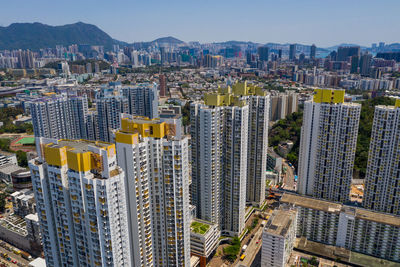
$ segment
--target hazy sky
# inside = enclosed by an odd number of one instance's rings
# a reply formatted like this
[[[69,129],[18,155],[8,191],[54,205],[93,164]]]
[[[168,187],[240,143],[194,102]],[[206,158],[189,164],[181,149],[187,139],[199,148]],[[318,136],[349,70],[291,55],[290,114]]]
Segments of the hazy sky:
[[[60,25],[73,23],[79,21],[96,25],[116,39],[129,42],[138,41],[149,41],[161,37],[170,35],[185,41],[191,41],[210,42],[232,40],[251,41],[264,43],[269,42],[278,42],[282,43],[293,42],[308,44],[314,43],[318,46],[325,47],[342,43],[355,43],[369,46],[374,42],[383,41],[387,43],[400,42],[400,0],[257,0],[253,1],[223,0],[205,0],[199,1],[185,0],[145,0],[141,1],[131,0],[70,0],[66,1],[54,0],[0,0],[0,26],[6,26],[15,22],[40,22],[52,25]]]

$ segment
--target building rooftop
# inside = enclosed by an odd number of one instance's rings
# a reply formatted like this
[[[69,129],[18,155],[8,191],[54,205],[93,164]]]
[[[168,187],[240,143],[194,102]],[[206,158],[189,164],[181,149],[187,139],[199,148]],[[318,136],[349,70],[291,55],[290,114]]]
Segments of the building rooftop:
[[[365,209],[360,208],[356,208],[356,218],[375,222],[385,224],[391,225],[396,227],[400,227],[400,217],[388,214],[375,212]]]
[[[281,198],[281,202],[291,204],[302,207],[333,213],[345,212],[354,216],[359,219],[371,221],[378,223],[391,225],[396,227],[400,227],[400,217],[385,213],[377,212],[369,210],[363,208],[355,207],[327,201],[323,200],[320,200],[309,197],[292,194],[285,193]]]
[[[106,149],[107,148],[112,144],[110,143],[98,141],[78,140],[66,140],[63,139],[58,141],[58,144],[49,144],[48,147],[55,148],[62,148],[64,147],[73,148],[72,152],[79,153],[89,152],[88,145]]]
[[[294,221],[296,215],[296,211],[294,210],[276,210],[268,221],[266,226],[263,230],[267,232],[274,235],[278,235],[284,237],[286,237],[288,230]]]
[[[201,234],[202,235],[206,234],[212,225],[212,224],[206,221],[201,220],[197,219],[193,219],[193,220],[191,224],[191,231],[197,234]]]
[[[330,202],[322,200],[315,199],[310,197],[303,196],[292,194],[284,193],[281,199],[281,202],[293,204],[297,206],[324,211],[329,212],[334,212],[339,213],[341,209],[342,205],[338,203]]]

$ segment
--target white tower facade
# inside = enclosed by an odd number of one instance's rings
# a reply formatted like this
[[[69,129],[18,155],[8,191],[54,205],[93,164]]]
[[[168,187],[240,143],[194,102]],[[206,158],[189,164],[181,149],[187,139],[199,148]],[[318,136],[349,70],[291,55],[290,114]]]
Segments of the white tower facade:
[[[304,106],[303,125],[301,131],[300,149],[299,158],[299,180],[298,189],[299,193],[331,201],[342,202],[348,201],[349,197],[354,164],[359,121],[360,117],[361,105],[353,103],[344,103],[344,90],[317,89],[313,99],[305,102]]]
[[[43,246],[47,265],[52,266],[131,266],[129,239],[124,238],[128,233],[128,225],[125,194],[124,173],[116,163],[115,145],[109,143],[99,142],[62,140],[39,138],[37,144],[39,157],[29,162],[40,224]]]
[[[149,244],[146,259],[153,261],[148,261],[146,266],[153,264],[157,266],[190,266],[190,230],[189,187],[188,137],[178,138],[172,135],[175,125],[170,125],[157,119],[153,120],[124,114],[121,123],[121,129],[116,134],[118,160],[124,170],[133,175],[127,175],[128,192],[132,230],[132,240],[142,240],[145,235],[145,245]],[[152,225],[148,229],[145,221],[143,226],[145,233],[135,232],[135,229],[143,229],[135,226],[140,224],[141,214],[148,216]],[[145,198],[145,202],[136,201]],[[140,206],[144,211],[136,210]]]
[[[400,100],[397,98],[395,106],[376,106],[371,136],[370,147],[369,153],[363,202],[364,207],[373,210],[400,215],[400,150]]]

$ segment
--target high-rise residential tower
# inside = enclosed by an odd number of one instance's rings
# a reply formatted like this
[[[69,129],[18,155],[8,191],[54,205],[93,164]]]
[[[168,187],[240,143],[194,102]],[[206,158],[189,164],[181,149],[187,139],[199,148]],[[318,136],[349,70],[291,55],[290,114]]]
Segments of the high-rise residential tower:
[[[128,113],[129,110],[128,99],[125,98],[119,95],[108,95],[103,97],[98,97],[96,100],[97,120],[98,134],[100,140],[108,142],[112,140],[112,130],[120,129],[120,113]]]
[[[223,180],[222,175],[223,162],[222,161],[222,151],[224,122],[224,108],[216,106],[208,106],[197,103],[192,103],[190,109],[191,129],[192,169],[192,179],[191,190],[192,204],[196,206],[197,216],[199,218],[214,223],[221,224],[222,217],[221,213],[222,209],[221,184]]]
[[[231,88],[219,88],[218,93],[205,95],[205,104],[193,103],[191,107],[192,187],[192,202],[197,208],[197,218],[220,224],[220,229],[224,234],[235,235],[240,234],[244,228],[244,212],[246,201],[259,204],[263,202],[265,197],[265,166],[261,158],[266,158],[267,148],[266,129],[268,122],[269,98],[262,89],[245,83],[237,83]],[[245,190],[249,185],[249,191]]]
[[[35,100],[30,103],[30,109],[35,136],[38,137],[54,138],[58,139],[62,138],[75,139],[89,139],[89,135],[87,127],[88,104],[86,95],[81,97],[71,96],[66,96],[51,97],[45,97]]]
[[[315,44],[313,44],[312,46],[311,44],[310,51],[310,59],[315,59],[316,57],[316,52],[317,48]]]
[[[376,106],[371,136],[370,146],[365,183],[365,188],[363,202],[364,207],[378,211],[400,215],[400,161],[400,100],[397,98],[395,106]]]
[[[149,266],[190,266],[190,221],[191,217],[189,207],[189,174],[188,141],[187,137],[174,137],[175,126],[157,119],[151,119],[123,114],[120,130],[115,133],[118,161],[127,174],[126,179],[130,224],[130,238],[137,242],[134,247],[141,244],[145,247],[143,254],[133,255],[133,259],[139,267],[144,262]],[[134,251],[140,253],[135,247]]]
[[[296,44],[290,44],[289,51],[289,60],[294,61],[296,58]]]
[[[47,266],[131,266],[130,246],[129,239],[125,238],[128,233],[128,223],[125,193],[125,175],[123,171],[116,163],[115,145],[109,143],[85,141],[62,140],[39,138],[37,140],[38,158],[34,159],[29,162],[40,224],[43,247]]]
[[[167,93],[167,79],[165,74],[160,74],[159,77],[159,89],[160,87],[159,93],[160,97],[166,97]]]
[[[305,102],[304,106],[303,125],[301,131],[299,162],[299,173],[298,192],[302,194],[337,202],[345,202],[349,200],[349,196],[353,170],[359,121],[360,117],[361,105],[353,103],[344,103],[344,90],[316,89],[313,99]]]
[[[266,46],[260,46],[262,47],[258,47],[257,51],[259,56],[259,59],[262,61],[268,61],[269,59],[269,48]]]
[[[158,111],[158,90],[156,84],[142,83],[144,84],[139,84],[133,87],[122,87],[122,95],[128,99],[129,106],[129,110],[127,113],[138,116],[142,116],[150,118],[159,118]]]
[[[248,144],[247,151],[248,149],[247,158],[248,162],[247,171],[246,200],[252,204],[261,206],[265,200],[265,184],[266,174],[265,172],[266,168],[268,144],[269,107],[270,101],[269,95],[265,94],[260,95],[248,96],[249,109],[248,128]]]

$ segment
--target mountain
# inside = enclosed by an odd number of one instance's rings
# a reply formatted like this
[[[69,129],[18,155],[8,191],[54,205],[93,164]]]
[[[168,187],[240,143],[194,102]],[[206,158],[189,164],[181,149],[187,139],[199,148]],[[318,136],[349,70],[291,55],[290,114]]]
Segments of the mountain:
[[[113,44],[125,44],[113,39],[106,33],[94,25],[79,22],[77,23],[59,26],[52,26],[40,23],[14,23],[6,27],[0,27],[0,49],[26,49],[37,50],[41,48],[52,47],[59,45],[67,46],[73,44],[103,45],[107,49],[111,49]]]
[[[162,44],[160,43],[173,44],[183,44],[184,42],[174,37],[170,36],[166,37],[159,38],[151,42],[151,43],[155,43]]]

